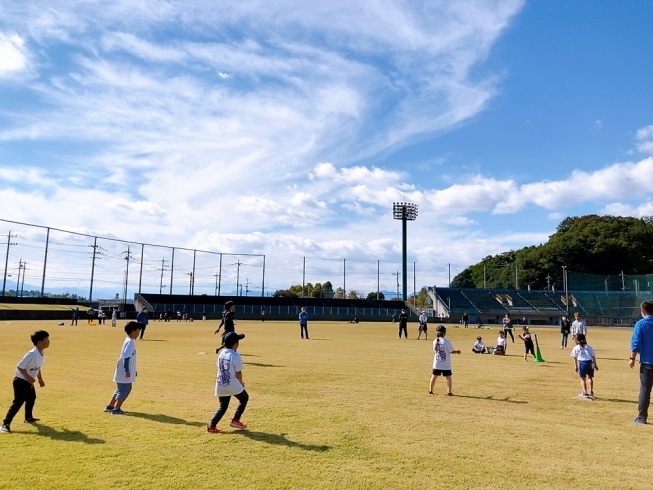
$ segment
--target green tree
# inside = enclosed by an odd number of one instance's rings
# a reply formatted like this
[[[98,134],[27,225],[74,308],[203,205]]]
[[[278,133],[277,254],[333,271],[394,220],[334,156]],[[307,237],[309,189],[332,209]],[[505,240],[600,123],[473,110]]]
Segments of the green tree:
[[[376,300],[377,298],[377,293],[375,292],[369,292],[366,298],[368,300]],[[379,300],[385,300],[385,297],[383,293],[379,291]]]
[[[338,287],[335,292],[333,297],[336,299],[344,299],[344,292],[343,288]]]
[[[311,294],[311,297],[319,298],[324,296],[323,295],[322,284],[320,283],[316,283],[313,287]]]
[[[327,281],[322,284],[323,297],[326,298],[334,298],[334,292],[332,284],[330,281]]]

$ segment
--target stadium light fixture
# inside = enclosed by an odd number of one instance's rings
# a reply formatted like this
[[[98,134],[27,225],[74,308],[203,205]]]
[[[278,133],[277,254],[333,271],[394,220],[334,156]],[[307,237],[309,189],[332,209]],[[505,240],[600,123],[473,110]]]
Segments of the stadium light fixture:
[[[393,205],[393,218],[402,221],[402,297],[403,301],[407,301],[407,221],[415,221],[418,215],[418,204],[395,202]]]

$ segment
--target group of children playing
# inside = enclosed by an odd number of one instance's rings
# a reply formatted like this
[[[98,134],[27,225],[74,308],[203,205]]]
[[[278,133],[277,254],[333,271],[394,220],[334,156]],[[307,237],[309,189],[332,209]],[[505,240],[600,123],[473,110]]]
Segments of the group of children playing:
[[[222,338],[222,344],[216,364],[218,369],[215,390],[215,394],[219,401],[219,407],[207,426],[206,431],[210,433],[220,433],[217,425],[226,412],[232,395],[239,400],[239,404],[229,426],[238,429],[248,429],[240,420],[250,398],[245,389],[242,375],[243,363],[237,351],[240,342],[246,335],[235,333],[234,314],[234,305],[231,301],[226,304],[223,314],[223,324],[226,330]],[[34,347],[26,353],[17,365],[13,383],[14,399],[0,427],[0,433],[11,434],[11,423],[24,404],[25,408],[24,423],[35,424],[40,420],[32,415],[36,399],[36,391],[34,385],[37,381],[41,387],[45,386],[41,371],[44,360],[43,351],[50,346],[49,332],[39,329],[30,336]],[[136,321],[130,321],[125,325],[124,330],[127,336],[123,342],[114,373],[113,381],[117,387],[104,411],[116,415],[126,414],[121,407],[131,392],[133,383],[137,376],[136,351],[136,341],[145,325]]]
[[[576,333],[574,337],[577,345],[571,350],[571,356],[574,360],[575,370],[580,379],[582,391],[579,396],[585,398],[594,398],[593,381],[594,375],[598,368],[595,352],[587,342],[585,333]],[[443,324],[436,328],[436,339],[433,343],[434,358],[432,375],[429,384],[429,394],[433,394],[433,389],[438,376],[446,377],[447,391],[447,396],[453,396],[452,389],[452,375],[451,354],[460,354],[461,350],[455,350],[450,341],[446,338],[446,328]],[[506,355],[506,341],[505,332],[500,330],[496,346],[488,350],[479,335],[472,348],[472,353],[482,354],[491,352],[495,355]],[[518,337],[524,342],[524,362],[530,352],[535,358],[535,349],[531,334],[528,327],[524,326],[521,333]]]
[[[230,300],[225,306],[222,322],[216,333],[224,326],[225,330],[216,365],[218,370],[215,393],[219,400],[219,407],[207,426],[206,431],[213,434],[221,432],[217,425],[227,411],[232,395],[240,402],[229,426],[238,429],[248,429],[240,420],[250,398],[244,386],[242,374],[243,365],[241,356],[237,352],[240,342],[246,336],[235,332],[234,314],[235,306]],[[37,395],[34,385],[37,381],[41,387],[45,386],[41,371],[44,360],[43,351],[50,346],[49,332],[40,329],[30,336],[34,347],[26,353],[17,365],[13,383],[14,399],[0,427],[0,433],[11,433],[11,423],[24,404],[25,408],[24,423],[35,424],[40,420],[32,415]],[[124,328],[126,334],[114,372],[113,381],[117,387],[104,411],[116,415],[125,415],[121,407],[129,395],[137,375],[135,342],[144,326],[140,322],[130,321]],[[434,358],[428,393],[432,395],[437,378],[441,376],[446,378],[447,396],[453,396],[451,354],[460,354],[446,337],[446,327],[440,324],[436,330],[436,338],[433,343]],[[574,360],[575,370],[580,377],[582,390],[581,397],[594,398],[593,383],[594,372],[598,370],[595,352],[588,344],[584,333],[578,333],[574,337],[577,345],[572,349],[571,356]],[[533,342],[528,327],[524,326],[519,337],[524,343],[524,361],[529,354],[535,355]],[[494,355],[506,355],[505,333],[500,330],[496,346],[493,350]],[[487,350],[480,335],[471,350],[475,353],[484,354]]]

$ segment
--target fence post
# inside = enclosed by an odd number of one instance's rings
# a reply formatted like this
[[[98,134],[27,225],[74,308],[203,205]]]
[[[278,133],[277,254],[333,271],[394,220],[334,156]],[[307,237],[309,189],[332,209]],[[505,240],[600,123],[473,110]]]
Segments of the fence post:
[[[171,272],[169,290],[169,294],[172,295],[173,284],[174,266],[174,261],[175,249],[173,246],[172,250],[171,265]]]

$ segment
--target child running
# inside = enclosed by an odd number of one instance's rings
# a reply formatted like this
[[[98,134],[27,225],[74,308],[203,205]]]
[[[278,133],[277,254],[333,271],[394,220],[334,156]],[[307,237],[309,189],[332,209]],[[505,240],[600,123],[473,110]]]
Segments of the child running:
[[[438,376],[444,376],[446,379],[448,396],[454,396],[452,392],[452,371],[451,354],[460,354],[461,350],[455,350],[453,346],[449,340],[445,339],[446,333],[446,327],[443,325],[439,325],[436,330],[436,338],[433,343],[434,358],[432,374],[429,386],[429,394],[433,394],[433,389]]]
[[[581,380],[582,392],[580,396],[588,398],[594,397],[593,384],[594,370],[598,371],[598,367],[596,361],[595,352],[591,346],[587,344],[585,334],[577,333],[575,338],[577,345],[571,350],[571,355],[574,359],[575,369]]]
[[[33,333],[30,338],[34,348],[28,351],[19,362],[16,367],[15,377],[13,381],[14,398],[12,403],[0,428],[0,433],[11,433],[10,425],[16,415],[24,404],[25,406],[25,416],[24,423],[34,424],[40,420],[33,417],[33,410],[36,399],[36,392],[34,385],[37,379],[40,387],[45,386],[41,373],[41,368],[44,361],[43,351],[50,346],[49,335],[47,331],[40,330]]]
[[[224,337],[224,345],[225,349],[219,355],[216,363],[218,368],[215,393],[219,400],[219,407],[205,430],[209,433],[220,433],[217,425],[227,411],[230,401],[232,395],[239,401],[234,417],[231,422],[230,426],[237,429],[247,429],[246,425],[239,421],[247,405],[249,398],[248,394],[245,389],[242,374],[243,365],[241,357],[237,352],[239,345],[239,341],[245,338],[245,334],[238,334],[234,332],[227,332]]]
[[[524,361],[527,362],[527,358],[529,351],[535,358],[535,353],[533,339],[532,341],[531,335],[527,326],[522,326],[522,334],[518,335],[520,339],[524,341]]]
[[[114,415],[123,415],[126,413],[120,408],[131,392],[133,382],[137,376],[135,340],[139,335],[143,326],[139,322],[131,321],[125,325],[124,330],[127,335],[123,343],[114,374],[113,381],[117,384],[117,388],[109,403],[103,411],[112,413]]]

